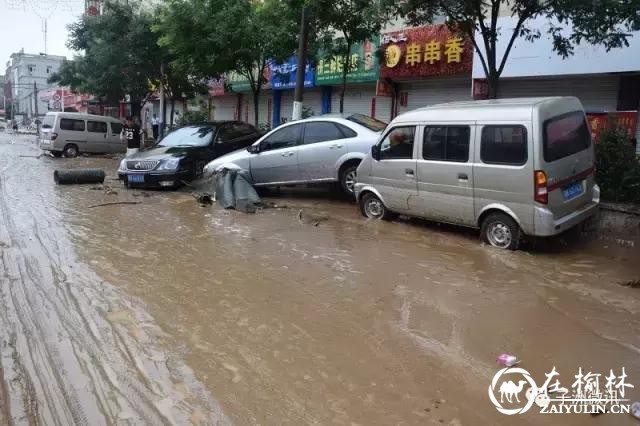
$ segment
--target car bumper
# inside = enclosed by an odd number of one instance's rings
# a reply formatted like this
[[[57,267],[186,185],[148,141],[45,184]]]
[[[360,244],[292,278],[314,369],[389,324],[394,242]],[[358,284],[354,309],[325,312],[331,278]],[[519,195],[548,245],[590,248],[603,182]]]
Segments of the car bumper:
[[[159,172],[155,171],[149,172],[138,172],[122,171],[118,170],[118,178],[131,187],[149,188],[176,187],[180,186],[183,182],[192,180],[193,172],[188,170],[183,170],[175,172]],[[129,177],[130,175],[143,176],[143,182],[137,182],[130,181]]]
[[[577,210],[558,219],[554,219],[553,213],[546,208],[537,206],[535,208],[534,227],[535,229],[534,236],[551,236],[559,234],[583,222],[596,215],[599,210],[600,196],[600,190],[598,186],[594,184],[592,200]]]
[[[50,151],[54,151],[61,150],[54,147],[53,141],[49,140],[41,139],[39,141],[39,148],[43,150]]]

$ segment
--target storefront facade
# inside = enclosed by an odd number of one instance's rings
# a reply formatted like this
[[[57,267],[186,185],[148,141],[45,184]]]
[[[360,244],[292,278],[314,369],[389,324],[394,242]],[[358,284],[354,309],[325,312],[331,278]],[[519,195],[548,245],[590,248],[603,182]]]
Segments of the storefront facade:
[[[586,44],[575,46],[574,54],[564,59],[553,51],[553,40],[545,34],[549,24],[548,20],[542,17],[532,21],[530,27],[541,32],[543,36],[531,43],[520,37],[514,43],[500,79],[498,94],[499,98],[518,97],[561,96],[574,96],[580,99],[589,117],[601,116],[601,114],[623,112],[626,118],[630,111],[637,116],[640,104],[640,32],[632,32],[628,47],[606,51],[605,47]],[[473,66],[473,92],[476,99],[484,98],[487,91],[483,90],[485,75],[479,57],[475,54]],[[501,38],[497,44],[497,57],[502,57],[508,40]],[[511,28],[515,23],[512,17],[500,18],[499,26]],[[628,124],[634,128],[630,130],[637,140],[640,136],[640,129],[634,125],[636,121]],[[476,34],[476,39],[481,47],[481,34]]]

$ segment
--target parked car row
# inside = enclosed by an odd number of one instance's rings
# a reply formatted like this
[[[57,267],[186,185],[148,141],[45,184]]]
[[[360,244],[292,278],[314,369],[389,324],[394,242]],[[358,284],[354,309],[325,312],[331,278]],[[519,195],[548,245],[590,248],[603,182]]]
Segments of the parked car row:
[[[212,161],[205,168],[206,173],[216,173],[224,168],[235,167],[248,170],[257,186],[339,181],[346,193],[354,193],[363,215],[372,219],[387,219],[397,213],[481,229],[482,239],[494,247],[516,250],[523,236],[553,236],[579,224],[596,214],[599,204],[600,190],[595,182],[594,154],[590,132],[580,100],[572,97],[548,97],[450,103],[418,109],[398,116],[387,126],[372,119],[359,116],[332,117],[325,116],[289,123],[273,130],[244,151],[235,152]]]
[[[524,236],[549,236],[558,234],[585,221],[597,212],[600,192],[595,180],[593,145],[584,110],[578,99],[571,97],[547,97],[449,103],[418,109],[398,116],[389,125],[361,114],[327,115],[286,123],[263,135],[251,125],[237,121],[221,121],[185,126],[171,132],[155,145],[123,159],[117,174],[130,187],[176,187],[205,174],[213,175],[226,168],[246,169],[256,187],[338,183],[343,191],[356,199],[363,215],[372,219],[385,219],[401,214],[480,229],[482,238],[491,246],[515,250]],[[95,116],[84,119],[71,114],[59,113],[45,117],[41,146],[57,153],[80,150],[105,152],[119,132],[117,119]]]

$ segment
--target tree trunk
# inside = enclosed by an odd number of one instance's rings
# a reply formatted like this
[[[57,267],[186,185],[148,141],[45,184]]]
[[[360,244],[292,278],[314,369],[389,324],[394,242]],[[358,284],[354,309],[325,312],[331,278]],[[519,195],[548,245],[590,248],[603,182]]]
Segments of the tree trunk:
[[[347,42],[347,49],[343,64],[342,84],[340,96],[340,113],[344,113],[344,98],[346,90],[347,81],[347,77],[350,70],[351,63],[350,58],[351,48],[351,44]]]
[[[488,88],[488,99],[497,99],[499,95],[499,76],[493,74],[488,76],[487,80]]]
[[[260,91],[256,91],[253,95],[254,115],[254,124],[257,129],[259,126],[259,101]]]
[[[175,98],[173,96],[171,99],[170,122],[170,127],[173,127],[174,123],[175,102]]]

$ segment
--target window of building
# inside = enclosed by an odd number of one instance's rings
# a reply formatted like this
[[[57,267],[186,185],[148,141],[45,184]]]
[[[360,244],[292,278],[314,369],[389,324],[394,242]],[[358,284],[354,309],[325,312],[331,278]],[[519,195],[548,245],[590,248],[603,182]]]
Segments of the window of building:
[[[423,159],[428,160],[462,162],[467,162],[469,155],[470,126],[426,126],[424,131],[423,148]]]
[[[33,73],[35,70],[36,66],[34,65],[27,65],[27,68],[29,73]]]
[[[521,165],[526,164],[528,145],[526,128],[519,125],[492,125],[483,127],[481,139],[481,161],[488,164]]]

